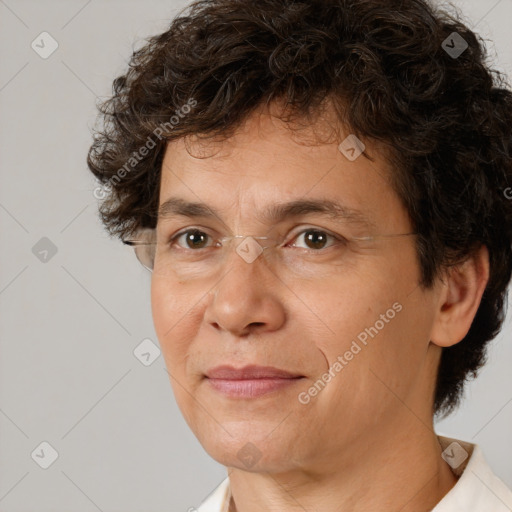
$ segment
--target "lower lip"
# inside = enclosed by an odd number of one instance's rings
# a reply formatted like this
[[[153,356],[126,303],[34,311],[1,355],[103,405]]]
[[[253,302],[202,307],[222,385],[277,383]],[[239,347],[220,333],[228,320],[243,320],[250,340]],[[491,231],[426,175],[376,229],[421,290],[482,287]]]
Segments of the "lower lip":
[[[250,379],[238,380],[216,379],[207,379],[213,388],[226,396],[238,398],[252,398],[257,397],[286,388],[296,383],[303,378],[270,378]]]

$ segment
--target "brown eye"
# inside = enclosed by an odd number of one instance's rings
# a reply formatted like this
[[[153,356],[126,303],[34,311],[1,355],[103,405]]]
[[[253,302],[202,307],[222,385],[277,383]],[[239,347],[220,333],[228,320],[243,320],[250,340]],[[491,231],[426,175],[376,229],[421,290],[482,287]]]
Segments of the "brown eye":
[[[173,242],[176,240],[184,239],[185,243],[185,246],[178,244],[182,247],[186,249],[201,249],[207,246],[207,242],[209,235],[197,229],[193,229],[182,232],[178,234],[173,238]]]
[[[323,231],[315,229],[309,229],[301,232],[295,239],[295,242],[291,245],[298,247],[309,249],[312,249],[316,251],[324,249],[329,246],[328,244],[330,238],[332,240],[331,245],[333,245],[338,242],[342,241],[335,236]],[[305,247],[301,247],[300,245],[297,245],[297,240],[300,240],[301,237],[303,237]]]
[[[308,246],[313,249],[321,249],[325,246],[327,239],[327,234],[317,231],[308,231],[305,237],[305,241]]]

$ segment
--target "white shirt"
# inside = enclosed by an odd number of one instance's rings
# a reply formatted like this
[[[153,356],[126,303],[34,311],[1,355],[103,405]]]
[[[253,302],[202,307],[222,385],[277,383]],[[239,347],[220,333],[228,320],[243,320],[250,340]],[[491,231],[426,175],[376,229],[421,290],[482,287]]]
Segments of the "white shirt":
[[[474,444],[454,439],[438,436],[440,443],[443,448],[443,458],[451,466],[454,474],[460,478],[454,486],[435,507],[431,512],[512,512],[512,492],[492,471],[487,463],[479,446]],[[230,496],[229,476],[220,484],[200,506],[197,512],[227,512]]]

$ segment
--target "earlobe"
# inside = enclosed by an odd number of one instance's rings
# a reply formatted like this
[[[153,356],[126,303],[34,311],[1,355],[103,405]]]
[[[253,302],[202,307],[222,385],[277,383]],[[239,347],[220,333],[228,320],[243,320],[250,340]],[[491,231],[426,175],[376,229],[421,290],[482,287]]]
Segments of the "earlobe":
[[[474,254],[463,263],[448,269],[445,276],[439,284],[441,290],[438,297],[437,309],[431,334],[431,342],[441,347],[449,347],[461,341],[468,333],[479,306],[489,278],[489,255],[487,247],[482,245]]]

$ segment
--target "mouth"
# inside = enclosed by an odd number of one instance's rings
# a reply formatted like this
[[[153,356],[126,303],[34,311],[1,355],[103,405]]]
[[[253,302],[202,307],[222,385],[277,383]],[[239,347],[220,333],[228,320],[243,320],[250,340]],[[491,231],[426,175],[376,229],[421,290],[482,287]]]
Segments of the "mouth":
[[[265,395],[274,392],[279,391],[294,385],[305,377],[305,376],[269,366],[262,366],[250,365],[239,369],[225,365],[216,367],[206,372],[205,377],[212,388],[216,391],[226,396],[233,398],[253,398]]]

